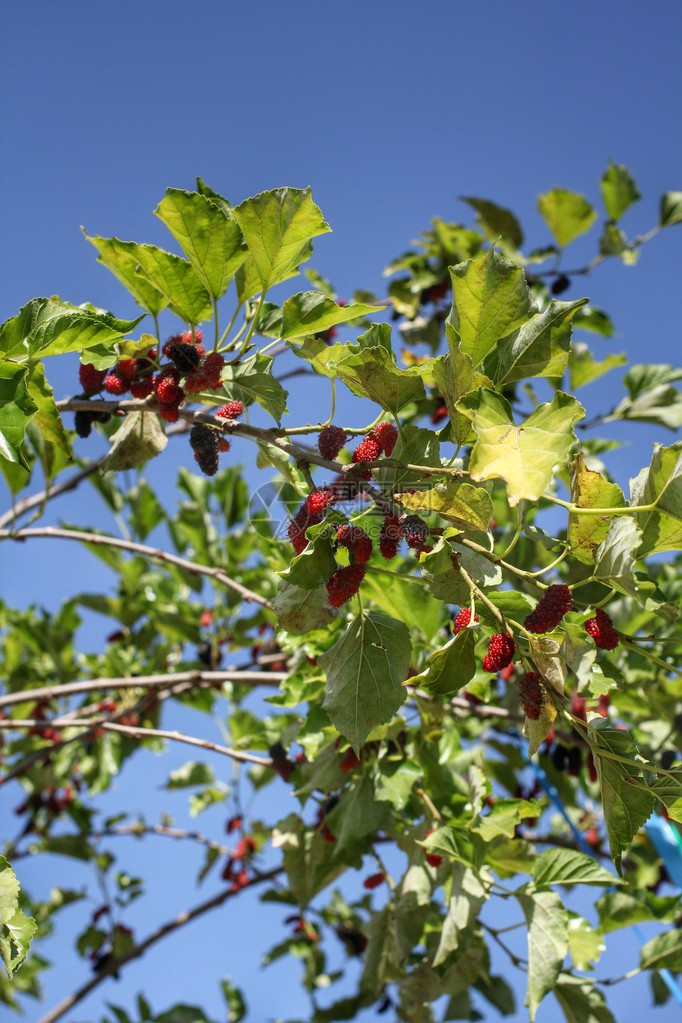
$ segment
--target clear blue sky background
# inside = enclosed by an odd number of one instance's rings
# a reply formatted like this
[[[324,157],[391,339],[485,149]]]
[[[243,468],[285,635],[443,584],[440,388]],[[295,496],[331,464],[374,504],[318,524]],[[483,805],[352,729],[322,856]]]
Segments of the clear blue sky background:
[[[32,296],[55,293],[72,302],[91,301],[125,317],[135,310],[117,281],[99,266],[78,229],[170,246],[165,229],[151,214],[166,186],[192,187],[197,173],[234,201],[268,187],[309,184],[334,232],[317,241],[313,265],[335,282],[341,296],[360,286],[383,292],[381,270],[436,214],[452,220],[469,216],[456,197],[461,194],[491,198],[517,211],[532,246],[550,241],[535,206],[535,194],[559,184],[599,200],[598,180],[610,158],[629,165],[645,198],[623,220],[630,236],[653,226],[660,193],[682,186],[679,55],[682,7],[672,3],[519,2],[359,3],[219,3],[137,2],[52,4],[30,0],[4,7],[0,37],[4,157],[0,170],[0,320],[9,317]],[[259,975],[257,958],[266,941],[284,934],[283,912],[248,901],[213,915],[128,969],[120,983],[104,986],[68,1020],[97,1019],[105,998],[129,1004],[134,990],[145,989],[158,1011],[175,999],[205,1003],[219,1016],[215,977],[227,972],[243,982],[251,1002],[250,1020],[306,1018],[294,963],[286,961]],[[669,230],[646,247],[635,270],[610,262],[581,285],[594,302],[612,312],[619,336],[611,342],[593,338],[596,354],[626,349],[632,361],[677,362],[680,334],[677,304],[682,228]],[[77,572],[80,588],[96,587],[101,567],[90,555],[68,551],[69,580],[54,546],[2,550],[0,593],[20,605],[33,601],[57,606]],[[123,866],[154,874],[150,898],[131,914],[139,935],[197,900],[183,848],[152,838],[153,848],[120,845]],[[175,749],[163,762],[148,755],[143,779],[125,774],[106,807],[158,813],[158,788],[170,766],[187,758]],[[608,431],[629,445],[610,455],[608,465],[622,484],[649,460],[652,441],[671,438],[653,427],[618,426]],[[618,1023],[642,1018],[651,1000],[642,980],[612,992]],[[50,878],[24,861],[21,876],[38,891],[80,881],[71,864],[54,859]],[[83,980],[85,966],[72,958],[45,986],[49,1005]],[[621,397],[619,371],[580,394],[592,414]],[[301,385],[292,387],[290,407],[296,421],[325,415],[326,394],[319,400]],[[636,939],[627,935],[599,968],[599,976],[617,973],[637,960]],[[72,521],[97,520],[98,512],[78,499],[65,499],[54,513]],[[73,393],[75,372],[49,367],[57,394]],[[576,263],[592,254],[597,241],[591,236],[574,246]],[[679,1018],[679,1008],[666,1007],[653,1017],[662,1022]],[[551,1001],[540,1012],[541,1023],[561,1018]],[[199,821],[218,834],[220,812]],[[291,796],[278,788],[282,815],[290,808]],[[210,721],[195,724],[201,734],[215,734]],[[173,796],[181,819],[184,796]]]

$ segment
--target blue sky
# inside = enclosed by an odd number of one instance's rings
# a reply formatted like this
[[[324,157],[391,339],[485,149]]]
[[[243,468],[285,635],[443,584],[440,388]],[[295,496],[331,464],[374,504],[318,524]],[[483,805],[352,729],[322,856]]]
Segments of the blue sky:
[[[515,210],[533,247],[550,241],[534,203],[537,193],[558,185],[581,191],[599,203],[598,181],[610,158],[629,166],[644,197],[623,219],[629,236],[653,226],[661,192],[682,187],[679,56],[682,6],[664,2],[607,4],[530,2],[344,3],[339,5],[205,2],[192,7],[169,0],[103,5],[74,0],[60,5],[30,1],[5,8],[0,46],[5,157],[0,170],[0,320],[36,295],[56,293],[72,302],[91,301],[125,317],[135,310],[119,283],[100,266],[78,229],[169,246],[169,235],[152,213],[166,186],[192,187],[197,174],[234,201],[268,187],[309,184],[334,232],[317,241],[313,265],[335,282],[341,296],[360,286],[383,292],[381,269],[438,215],[454,220],[468,217],[457,195],[489,197]],[[250,1020],[305,1012],[288,963],[257,979],[257,952],[278,913],[252,905],[220,919],[208,918],[193,931],[190,958],[182,968],[179,947],[159,950],[92,999],[74,1019],[94,1018],[106,998],[121,1002],[145,984],[159,1009],[174,997],[218,1005],[212,979],[223,971],[240,977],[241,928],[252,927],[246,972],[260,987]],[[592,339],[596,354],[625,350],[633,361],[676,362],[681,338],[677,305],[682,228],[666,231],[645,248],[634,270],[609,262],[565,297],[585,294],[612,313],[619,336],[611,341]],[[18,604],[41,600],[52,607],[69,593],[55,546],[2,551],[0,593]],[[156,846],[140,859],[140,870],[162,854],[171,879],[167,890],[150,897],[157,919],[165,919],[196,899],[191,880],[181,877],[184,851]],[[621,425],[608,431],[626,443],[607,463],[622,484],[649,460],[652,441],[673,439],[656,428]],[[646,984],[613,991],[619,1023],[628,1023],[650,1005]],[[619,400],[620,371],[580,393],[592,415]],[[291,386],[293,420],[326,415],[327,395],[314,396],[300,383]],[[84,965],[75,963],[47,985],[48,1004],[80,982]],[[99,565],[89,554],[68,553],[82,588],[97,585]],[[71,521],[98,521],[99,511],[66,498],[54,514]],[[164,765],[149,755],[144,802],[152,814]],[[48,367],[58,396],[75,390],[73,365]],[[591,234],[574,245],[576,264],[593,254],[597,240]],[[125,775],[110,799],[112,809],[129,801],[131,779]],[[216,965],[217,945],[229,949],[226,968]],[[540,1012],[540,1023],[559,1018],[550,1004]],[[71,869],[55,860],[53,884]],[[655,1016],[663,1022],[679,1015],[669,1007]]]

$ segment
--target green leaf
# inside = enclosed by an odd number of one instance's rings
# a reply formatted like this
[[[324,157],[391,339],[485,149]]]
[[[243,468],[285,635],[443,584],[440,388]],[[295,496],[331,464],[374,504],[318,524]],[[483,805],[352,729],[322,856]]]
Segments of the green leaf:
[[[662,195],[660,202],[659,223],[662,227],[675,225],[682,222],[682,192],[678,191],[670,191]]]
[[[477,665],[474,653],[475,640],[473,630],[464,629],[444,646],[430,654],[421,673],[410,679],[410,684],[424,687],[429,693],[441,695],[457,692],[467,684],[475,674]]]
[[[472,870],[461,863],[455,862],[453,866],[447,910],[442,926],[439,944],[432,962],[434,968],[445,962],[452,952],[456,951],[460,944],[460,937],[478,918],[480,911],[488,896],[486,890]]]
[[[224,293],[247,255],[240,228],[221,205],[205,195],[180,189],[168,188],[163,199],[154,212],[163,222],[179,243],[206,291],[216,300]]]
[[[401,369],[397,367],[393,353],[382,346],[366,347],[350,344],[343,347],[347,350],[343,358],[338,361],[336,368],[336,375],[341,378],[354,395],[371,399],[394,415],[407,404],[421,400],[426,397],[419,367]]]
[[[630,367],[623,380],[631,399],[635,398],[657,386],[682,380],[682,369],[666,364],[636,364]]]
[[[12,362],[0,361],[0,458],[19,465],[28,470],[29,466],[22,448],[22,443],[27,426],[38,410],[28,388],[28,367]]]
[[[346,737],[357,752],[373,728],[391,719],[406,698],[406,691],[402,686],[409,668],[411,655],[410,632],[404,624],[382,613],[373,612],[358,615],[337,642],[318,659],[327,677],[326,697],[323,705],[336,729]]]
[[[567,974],[562,974],[555,986],[554,993],[564,1013],[567,1023],[617,1023],[607,1006],[602,994],[593,983],[585,978],[577,977]]]
[[[655,803],[655,796],[644,786],[639,769],[601,755],[601,750],[632,760],[639,755],[637,746],[629,732],[615,728],[606,721],[593,720],[589,738],[601,788],[604,816],[611,854],[618,873],[622,875],[622,854],[636,833],[652,813]]]
[[[656,796],[666,807],[669,817],[682,824],[682,767],[672,769],[668,775],[656,775],[649,787]]]
[[[22,964],[28,952],[31,940],[37,928],[36,922],[24,914],[19,905],[19,884],[11,866],[5,858],[0,855],[0,955],[10,978]]]
[[[0,353],[16,358],[26,355],[42,358],[74,351],[80,352],[96,347],[105,347],[113,351],[114,344],[120,340],[136,326],[143,317],[129,321],[116,319],[110,313],[87,306],[75,306],[55,298],[35,298],[20,309],[16,316],[5,322],[0,328]]]
[[[145,244],[135,246],[134,254],[138,261],[137,274],[149,284],[156,288],[166,301],[171,311],[191,327],[211,318],[212,308],[209,293],[191,264],[185,260],[156,246]]]
[[[568,366],[572,390],[576,389],[591,383],[598,379],[606,373],[615,368],[627,364],[627,357],[625,353],[611,353],[600,361],[595,360],[590,350],[586,344],[579,342],[574,342],[570,351]]]
[[[553,703],[545,699],[540,715],[538,719],[525,719],[523,731],[529,741],[528,756],[532,757],[551,732],[557,716],[557,711]],[[541,637],[544,639],[550,637]]]
[[[333,326],[350,321],[364,315],[374,315],[387,307],[383,305],[379,306],[357,303],[341,306],[319,291],[300,292],[286,300],[283,307],[283,318],[281,336],[283,340],[289,340],[324,331]]]
[[[591,970],[594,963],[598,961],[605,948],[602,933],[591,926],[582,916],[569,912],[569,928],[568,932],[569,944],[569,952],[575,968],[581,970]]]
[[[272,371],[274,361],[272,357],[257,352],[234,366],[226,366],[222,375],[224,385],[231,399],[240,400],[248,406],[255,401],[279,423],[283,414],[287,411],[287,401],[288,393],[273,375]]]
[[[522,269],[492,249],[475,258],[450,268],[453,293],[453,302],[448,321],[459,336],[461,352],[470,356],[474,367],[478,367],[496,343],[526,322],[535,309]]]
[[[563,462],[574,440],[573,426],[584,414],[583,407],[571,396],[558,391],[551,403],[542,403],[518,428],[514,423],[510,405],[500,394],[482,388],[478,393],[465,396],[459,403],[460,409],[472,418],[477,439],[472,451],[469,469],[472,478],[477,481],[500,478],[507,482],[509,502],[514,507],[522,498],[537,502],[551,481],[555,464]]]
[[[543,851],[536,859],[533,870],[533,877],[536,887],[542,887],[553,884],[571,885],[576,884],[611,885],[621,883],[619,878],[615,877],[612,872],[607,870],[591,857],[579,851],[556,847]]]
[[[612,518],[605,538],[596,550],[593,576],[603,583],[616,589],[620,592],[638,598],[638,588],[634,573],[635,555],[641,544],[642,533],[641,528],[632,516],[624,515]]]
[[[247,1010],[247,1006],[241,990],[232,983],[230,978],[226,978],[221,981],[221,989],[228,1011],[226,1023],[238,1023],[246,1017]]]
[[[588,231],[597,219],[597,213],[589,202],[583,195],[559,188],[555,188],[547,193],[538,197],[538,208],[546,223],[560,247],[564,247],[580,235]]]
[[[464,395],[483,387],[495,388],[492,381],[485,375],[474,369],[470,357],[459,350],[456,344],[450,344],[450,351],[446,354],[430,361],[427,365],[436,387],[445,401],[450,419],[450,431],[453,442],[461,445],[468,442],[473,436],[470,421],[457,409],[457,403]]]
[[[400,811],[406,806],[415,783],[423,776],[423,770],[418,762],[408,759],[395,760],[385,759],[380,762],[375,780],[375,800],[380,801],[390,802],[396,811]]]
[[[470,829],[448,825],[444,825],[431,832],[423,841],[419,842],[428,853],[442,854],[455,861],[477,869],[481,866],[485,858],[486,846],[480,835]]]
[[[374,914],[369,925],[368,944],[364,959],[363,971],[360,980],[360,991],[377,999],[386,983],[402,973],[395,937],[394,907],[389,904],[379,912]]]
[[[328,581],[337,568],[332,547],[332,540],[333,532],[325,523],[311,528],[311,538],[306,548],[299,554],[294,557],[287,569],[279,573],[284,582],[308,590],[314,590]]]
[[[428,490],[418,490],[414,493],[406,493],[401,496],[401,505],[410,510],[424,510],[437,513],[441,517],[449,520],[464,529],[474,529],[486,532],[493,515],[492,499],[484,488],[474,486],[465,482],[440,483]]]
[[[29,375],[27,379],[27,387],[30,397],[37,408],[35,422],[44,438],[49,442],[59,448],[68,459],[72,458],[71,445],[60,414],[55,403],[53,391],[45,376],[44,368],[41,362],[36,362],[31,366]]]
[[[329,828],[336,839],[334,847],[334,856],[344,853],[352,855],[359,846],[367,845],[367,841],[385,823],[389,809],[386,804],[375,799],[373,783],[369,775],[363,775],[359,781],[346,790],[338,804],[326,817]]]
[[[520,225],[515,215],[509,210],[491,201],[472,197],[460,196],[459,198],[473,208],[476,212],[476,220],[490,240],[494,242],[499,237],[510,243],[517,249],[521,248],[523,241],[523,233]]]
[[[655,443],[650,467],[643,469],[631,483],[631,502],[633,506],[656,504],[655,510],[636,515],[642,531],[642,538],[638,556],[642,557],[668,550],[682,550],[682,442],[677,442],[667,448]]]
[[[562,302],[552,298],[543,311],[536,314],[516,331],[498,344],[486,363],[486,370],[500,388],[515,381],[531,377],[561,377],[568,361],[571,338],[571,320],[579,308],[587,303],[588,299],[580,299],[570,302]]]
[[[137,255],[138,244],[134,242],[124,241],[115,237],[107,238],[91,236],[82,228],[84,236],[99,251],[98,261],[112,272],[126,288],[138,304],[153,316],[158,316],[161,311],[167,307],[168,301],[157,289],[137,273],[139,261]]]
[[[595,904],[599,915],[600,929],[605,933],[624,927],[629,927],[636,923],[650,921],[673,922],[679,913],[679,897],[658,897],[647,891],[636,890],[607,892]]]
[[[528,927],[528,974],[526,1004],[529,1009],[531,1023],[535,1020],[537,1008],[546,994],[553,990],[558,979],[568,948],[568,914],[558,895],[552,892],[537,892],[532,895],[517,894],[517,898],[525,915]]]
[[[682,969],[682,933],[678,930],[670,930],[656,936],[650,940],[641,948],[640,957],[640,969],[652,969],[659,970],[666,969],[677,971]]]
[[[295,814],[291,814],[276,825],[272,833],[272,843],[275,849],[281,849],[283,853],[282,859],[289,887],[297,903],[304,909],[316,894],[333,881],[347,868],[341,860],[333,860],[329,853],[330,848],[319,831],[306,829],[304,822]]]
[[[150,411],[134,411],[127,414],[123,423],[114,435],[112,445],[103,467],[107,471],[133,469],[161,453],[168,443],[168,439],[164,433],[158,415]]]
[[[619,486],[608,481],[601,473],[588,469],[582,453],[578,453],[571,465],[571,502],[581,508],[599,508],[622,507],[626,504],[624,496]],[[610,520],[601,515],[571,514],[569,518],[567,539],[571,547],[571,555],[581,562],[587,564],[594,564],[597,548],[603,543],[609,530]]]
[[[515,837],[517,827],[523,819],[539,817],[543,811],[539,803],[530,800],[497,798],[487,815],[479,817],[474,829],[487,844],[497,838],[504,837],[511,839]]]
[[[609,219],[616,222],[633,203],[640,199],[641,195],[634,180],[626,166],[610,162],[608,167],[601,180],[600,185],[603,202]]]
[[[682,379],[682,371],[666,365],[645,365],[632,367],[623,380],[630,392],[630,396],[623,399],[603,421],[607,422],[621,420],[648,422],[676,431],[682,426],[682,393],[671,384]]]
[[[234,217],[239,225],[261,281],[262,290],[266,290],[275,284],[287,278],[312,252],[311,239],[330,230],[320,210],[312,200],[310,188],[300,189],[286,187],[261,193],[245,200],[233,210]]]
[[[189,761],[170,772],[166,786],[167,789],[176,789],[199,785],[205,785],[212,784],[215,780],[215,775],[211,766],[205,763],[193,761]]]
[[[614,335],[614,328],[611,319],[603,310],[590,306],[586,306],[577,311],[573,321],[574,327],[596,333],[601,336],[609,338]]]

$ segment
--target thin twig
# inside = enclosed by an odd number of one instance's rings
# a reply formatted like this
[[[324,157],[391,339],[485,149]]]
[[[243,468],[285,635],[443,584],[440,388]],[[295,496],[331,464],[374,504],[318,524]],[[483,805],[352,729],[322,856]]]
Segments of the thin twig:
[[[85,543],[116,548],[174,565],[192,574],[207,576],[237,592],[247,602],[255,602],[270,610],[274,610],[272,603],[266,598],[249,589],[231,578],[221,569],[199,564],[150,546],[97,533],[90,533],[85,531],[64,529],[49,526],[24,529],[13,531],[0,529],[0,540],[7,539],[18,541],[33,538],[48,538],[72,540]]]
[[[64,718],[58,717],[48,720],[28,719],[0,720],[0,730],[7,730],[33,728],[41,729],[48,728],[58,729],[87,726],[89,732],[98,729],[120,733],[137,739],[158,738],[175,741],[194,746],[227,756],[236,761],[256,764],[263,767],[272,768],[273,760],[216,744],[175,730],[169,731],[138,726],[124,725],[103,719],[88,720],[68,717]]]
[[[270,880],[281,873],[282,868],[276,868],[256,876],[237,892],[227,888],[211,898],[182,913],[153,932],[145,939],[120,958],[111,960],[88,981],[61,1002],[40,1019],[37,1023],[55,1023],[76,1005],[83,1001],[93,990],[131,961],[141,957],[152,946],[170,934],[209,911],[220,906],[234,895],[256,885]]]

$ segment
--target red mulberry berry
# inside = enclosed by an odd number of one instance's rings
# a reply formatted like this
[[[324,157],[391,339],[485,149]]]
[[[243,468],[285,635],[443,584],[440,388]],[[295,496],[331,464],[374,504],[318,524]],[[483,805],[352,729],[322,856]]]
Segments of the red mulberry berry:
[[[179,371],[174,367],[166,367],[153,379],[153,388],[160,403],[169,404],[173,403],[178,399],[178,395],[182,394],[182,389],[179,385]]]
[[[541,715],[544,704],[544,691],[541,682],[541,675],[535,672],[529,672],[524,675],[520,681],[520,693],[522,706],[526,717],[531,720],[538,720]]]
[[[230,449],[230,443],[227,439],[223,437],[219,437],[218,442],[218,448],[220,453],[227,453]]]
[[[116,396],[120,396],[126,393],[129,388],[128,382],[115,373],[110,373],[104,378],[103,385],[105,390],[109,393]]]
[[[244,413],[245,408],[244,403],[238,400],[234,400],[229,402],[225,405],[218,409],[215,413],[216,417],[231,419],[236,419]]]
[[[300,554],[305,548],[308,542],[306,535],[306,531],[309,526],[315,525],[322,521],[323,513],[311,513],[305,502],[299,509],[291,521],[288,528],[288,535],[292,543],[296,554]]]
[[[153,379],[151,375],[149,375],[135,381],[131,385],[131,392],[132,396],[138,399],[143,399],[149,396],[153,390]]]
[[[81,364],[79,367],[79,381],[84,393],[88,396],[90,396],[100,391],[108,372],[107,370],[97,370],[92,364]]]
[[[129,383],[134,379],[138,371],[137,360],[133,358],[128,358],[120,361],[116,368],[116,374]]]
[[[340,525],[337,535],[337,539],[340,544],[348,549],[356,563],[363,564],[367,562],[372,554],[373,546],[370,538],[365,531],[359,527],[348,524]]]
[[[443,860],[443,856],[441,854],[433,853],[426,853],[426,860],[429,865],[436,868],[440,866]],[[437,829],[431,828],[426,833],[425,837],[427,837],[433,833]]]
[[[363,882],[363,887],[366,889],[371,890],[382,884],[386,879],[385,872],[381,871],[367,877]]]
[[[208,380],[208,389],[219,388],[222,384],[221,376],[225,363],[223,356],[216,352],[211,352],[205,359],[202,368]]]
[[[337,456],[347,440],[347,436],[344,430],[336,426],[331,425],[323,427],[318,437],[318,450],[323,457],[329,460],[334,460]]]
[[[176,342],[168,346],[168,350],[166,354],[181,374],[188,374],[197,368],[201,360],[199,353],[194,345],[181,342]]]
[[[179,407],[181,403],[181,399],[178,402],[166,403],[159,402],[158,407],[158,412],[161,418],[170,423],[176,423],[179,419]]]
[[[312,491],[307,497],[305,503],[310,513],[314,515],[322,515],[330,505],[334,503],[334,495],[331,489],[325,488]]]
[[[402,534],[405,538],[408,545],[413,548],[420,549],[423,545],[428,535],[429,531],[428,525],[419,516],[411,515],[402,520],[401,525]]]
[[[381,450],[379,443],[374,437],[368,436],[357,446],[352,455],[352,461],[355,463],[372,462],[379,458]]]
[[[389,560],[396,555],[402,534],[399,521],[396,516],[388,515],[385,518],[380,531],[379,542],[379,549],[381,554],[385,559]]]
[[[339,607],[352,598],[358,591],[364,577],[366,569],[364,565],[357,563],[338,569],[326,584],[329,602],[334,607]]]
[[[190,431],[190,443],[196,460],[203,473],[208,476],[213,476],[218,470],[218,437],[214,430],[201,424],[195,424]]]
[[[380,446],[383,452],[386,456],[390,456],[392,453],[398,438],[398,431],[394,424],[387,422],[382,422],[373,431]]]
[[[203,340],[203,331],[195,327],[194,333],[190,330],[183,332],[178,339],[184,343],[200,345]]]
[[[500,671],[511,663],[513,659],[516,647],[515,642],[509,634],[505,633],[503,634],[494,634],[491,638],[489,643],[487,652],[482,661],[482,666],[485,671],[496,673]]]
[[[611,650],[618,646],[619,642],[618,632],[614,629],[612,621],[609,615],[601,609],[597,609],[593,618],[589,619],[585,622],[585,628],[588,633],[594,640],[597,647],[606,650]]]
[[[564,584],[550,586],[543,595],[534,610],[525,618],[524,625],[529,632],[536,633],[545,633],[553,630],[559,624],[563,617],[571,608],[573,603],[571,592],[568,586]]]
[[[462,608],[454,618],[452,630],[456,636],[463,629],[471,623],[471,610],[468,608]],[[479,617],[475,613],[473,617],[474,622],[479,622]]]

